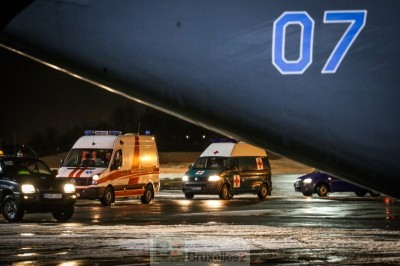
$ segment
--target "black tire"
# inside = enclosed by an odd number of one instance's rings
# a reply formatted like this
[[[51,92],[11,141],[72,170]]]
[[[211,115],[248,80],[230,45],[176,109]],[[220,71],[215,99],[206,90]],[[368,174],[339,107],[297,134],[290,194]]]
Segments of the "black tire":
[[[185,193],[185,198],[188,199],[193,199],[194,198],[194,194],[192,193]]]
[[[141,197],[141,202],[144,204],[149,204],[153,198],[154,197],[154,193],[153,189],[151,185],[148,185],[145,190],[143,195]]]
[[[326,197],[328,193],[329,190],[328,185],[324,183],[320,183],[317,187],[317,193],[319,197]]]
[[[71,207],[62,211],[58,212],[53,212],[52,214],[53,218],[59,222],[64,222],[70,220],[74,213],[74,206],[71,206]]]
[[[257,196],[261,199],[266,199],[268,195],[268,187],[264,184],[262,184],[260,190],[257,194]]]
[[[12,195],[7,195],[4,199],[1,206],[2,208],[2,213],[4,218],[9,222],[17,222],[21,221],[24,215],[24,209],[20,206]]]
[[[105,206],[109,206],[113,203],[115,202],[115,195],[113,190],[112,187],[107,187],[105,191],[104,192],[103,196],[100,200],[102,205]]]
[[[311,192],[310,192],[303,192],[303,195],[308,197],[313,195],[312,194]]]
[[[228,184],[226,182],[222,187],[219,194],[219,198],[225,200],[229,200],[233,198],[233,194],[230,193],[230,188]]]
[[[356,191],[355,194],[360,197],[362,197],[366,195],[366,191]]]

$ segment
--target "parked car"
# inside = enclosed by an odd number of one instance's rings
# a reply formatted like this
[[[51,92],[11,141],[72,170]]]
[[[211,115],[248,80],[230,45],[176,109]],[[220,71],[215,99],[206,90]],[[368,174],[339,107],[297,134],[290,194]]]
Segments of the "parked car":
[[[54,218],[58,221],[64,221],[68,220],[73,216],[76,199],[75,188],[72,183],[57,179],[45,162],[39,159],[31,157],[5,156],[0,156],[0,208],[4,218],[10,222],[16,222],[21,221],[25,213],[44,213],[51,212]]]
[[[358,196],[364,196],[368,193],[372,196],[376,197],[381,195],[379,193],[369,190],[347,182],[323,172],[317,170],[313,172],[302,176],[298,178],[294,184],[295,191],[302,192],[304,196],[310,196],[314,193],[316,193],[321,197],[325,197],[328,193],[339,192],[354,192]]]

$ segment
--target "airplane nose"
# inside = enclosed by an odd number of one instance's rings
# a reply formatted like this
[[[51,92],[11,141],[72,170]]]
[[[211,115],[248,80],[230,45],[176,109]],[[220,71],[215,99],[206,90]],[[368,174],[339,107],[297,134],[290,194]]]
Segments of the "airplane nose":
[[[19,0],[17,1],[13,0],[9,0],[7,1],[2,1],[0,5],[0,29],[2,29],[18,14],[25,8],[35,0]]]

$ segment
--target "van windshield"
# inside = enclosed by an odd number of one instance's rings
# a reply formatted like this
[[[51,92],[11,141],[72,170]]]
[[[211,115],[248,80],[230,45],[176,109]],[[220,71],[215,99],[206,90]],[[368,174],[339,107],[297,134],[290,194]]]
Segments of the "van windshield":
[[[72,149],[68,155],[64,163],[63,167],[93,167],[104,168],[108,167],[113,150],[111,149]]]
[[[207,170],[214,169],[219,169],[223,170],[227,168],[228,164],[228,158],[226,157],[201,157],[197,159],[191,168],[192,169],[209,169]]]

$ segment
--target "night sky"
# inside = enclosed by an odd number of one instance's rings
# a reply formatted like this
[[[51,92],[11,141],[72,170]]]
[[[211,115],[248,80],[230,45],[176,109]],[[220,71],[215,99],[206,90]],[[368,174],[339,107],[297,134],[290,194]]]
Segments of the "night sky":
[[[1,116],[0,131],[0,141],[14,142],[15,136],[19,144],[28,141],[35,134],[42,132],[47,128],[55,128],[63,133],[77,125],[93,124],[93,120],[102,121],[110,118],[110,114],[119,106],[134,105],[138,106],[138,104],[117,95],[112,94],[85,82],[81,81],[21,56],[0,48],[0,60],[1,64],[0,79],[1,88],[0,103]]]

